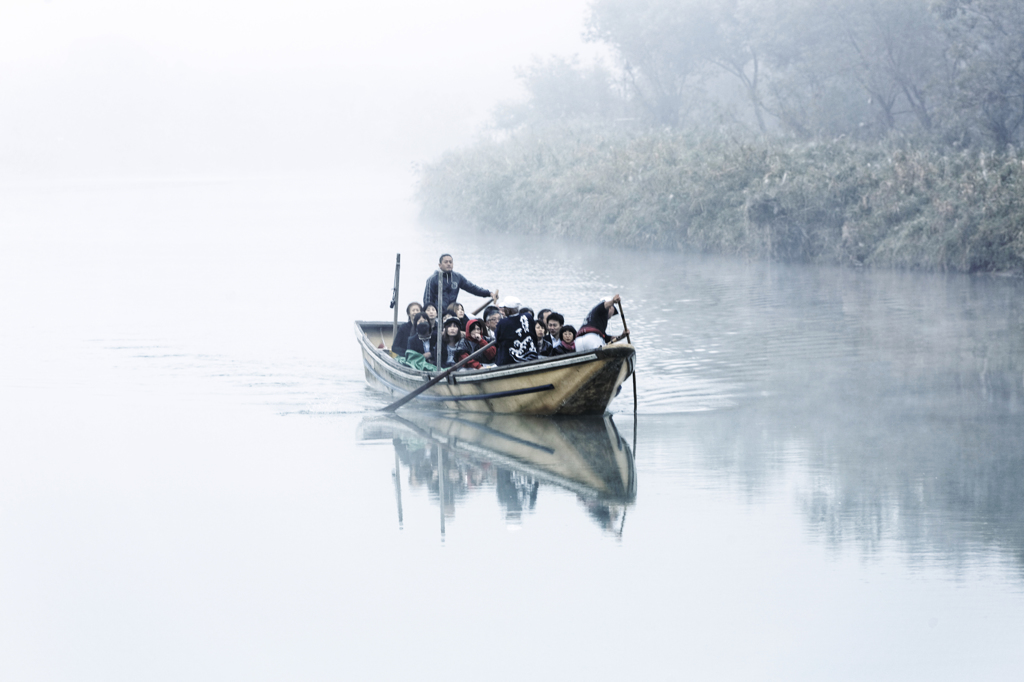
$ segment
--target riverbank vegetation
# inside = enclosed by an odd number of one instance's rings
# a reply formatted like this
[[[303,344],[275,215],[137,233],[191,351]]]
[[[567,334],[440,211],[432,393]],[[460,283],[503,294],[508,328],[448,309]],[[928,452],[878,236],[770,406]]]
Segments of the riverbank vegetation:
[[[520,71],[527,99],[496,108],[492,126],[474,146],[452,151],[421,169],[419,194],[424,216],[504,232],[557,235],[641,247],[685,249],[789,260],[973,271],[1024,270],[1024,155],[1018,149],[1024,129],[1024,8],[1022,0],[758,0],[593,0],[586,35],[608,46],[616,64],[581,66],[575,59],[542,58]]]

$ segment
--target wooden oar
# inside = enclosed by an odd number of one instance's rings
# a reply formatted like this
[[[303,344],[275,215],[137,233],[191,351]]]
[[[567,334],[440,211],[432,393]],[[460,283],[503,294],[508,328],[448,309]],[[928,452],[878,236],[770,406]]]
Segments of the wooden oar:
[[[486,301],[470,314],[477,315],[487,307],[498,300],[499,291],[495,290],[494,296]]]
[[[631,344],[631,340],[622,307],[621,300],[616,304],[622,321],[627,342]],[[636,371],[635,364],[634,366],[634,370],[632,374],[634,398],[634,412],[636,415],[637,409],[637,394]]]
[[[385,407],[382,411],[393,412],[418,396],[431,387],[444,379],[453,372],[463,366],[469,361],[479,356],[485,351],[496,344],[496,340],[490,342],[481,348],[464,358],[448,369],[400,399]]]

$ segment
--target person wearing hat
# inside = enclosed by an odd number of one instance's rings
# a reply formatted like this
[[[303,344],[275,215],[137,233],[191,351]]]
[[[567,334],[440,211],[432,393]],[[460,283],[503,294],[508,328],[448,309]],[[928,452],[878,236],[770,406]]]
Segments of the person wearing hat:
[[[506,317],[519,313],[522,306],[520,299],[511,295],[507,295],[497,302],[497,304],[503,315]]]
[[[618,314],[615,305],[621,300],[619,294],[604,299],[591,310],[579,330],[575,342],[575,351],[580,352],[597,349],[608,343],[612,339],[606,334],[609,318]]]
[[[454,263],[451,254],[442,254],[439,260],[438,270],[427,279],[423,300],[424,308],[429,305],[436,305],[438,311],[446,310],[448,306],[456,301],[460,291],[464,290],[474,295],[483,297],[494,298],[495,294],[471,282],[462,275],[453,270]],[[438,275],[442,277],[442,293],[443,301],[437,306],[438,290]]]
[[[526,362],[538,359],[538,353],[534,336],[534,325],[532,312],[528,311],[521,312],[522,305],[519,299],[513,296],[505,296],[498,304],[507,316],[498,323],[495,332],[498,350],[495,360],[496,364],[502,365]]]
[[[440,367],[445,368],[455,364],[456,360],[456,352],[459,345],[462,340],[462,323],[458,317],[452,316],[445,319],[442,324],[443,335],[439,344],[438,355],[440,362]]]

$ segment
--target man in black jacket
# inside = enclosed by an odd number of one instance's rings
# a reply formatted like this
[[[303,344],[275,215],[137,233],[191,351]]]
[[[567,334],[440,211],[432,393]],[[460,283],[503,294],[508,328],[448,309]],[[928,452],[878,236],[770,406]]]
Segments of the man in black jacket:
[[[449,304],[457,300],[460,289],[477,296],[494,298],[493,293],[472,283],[461,274],[453,271],[454,263],[451,254],[442,254],[439,263],[439,268],[442,279],[443,302],[437,306],[438,282],[438,271],[431,275],[427,280],[423,300],[424,309],[427,305],[434,305],[440,314],[443,314]]]
[[[538,351],[535,343],[534,328],[534,319],[531,310],[522,308],[519,299],[513,296],[505,296],[500,305],[507,316],[498,323],[496,330],[497,350],[495,364],[502,365],[526,362],[538,359]]]

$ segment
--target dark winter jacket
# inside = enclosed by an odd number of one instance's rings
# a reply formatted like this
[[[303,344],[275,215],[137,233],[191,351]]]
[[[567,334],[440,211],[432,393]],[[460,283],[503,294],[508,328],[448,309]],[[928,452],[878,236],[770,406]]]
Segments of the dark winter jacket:
[[[562,332],[571,331],[573,335],[573,341],[567,345],[564,340],[564,339],[555,344],[553,348],[552,355],[557,356],[576,352],[575,344],[576,336],[576,329],[571,325],[566,325],[562,327]]]
[[[437,355],[436,353],[437,341],[436,329],[431,334],[428,340],[421,340],[418,335],[414,333],[408,338],[407,347],[408,350],[413,350],[424,355],[430,354],[429,359],[433,364],[437,365]]]
[[[534,337],[532,332],[534,324],[532,315],[528,313],[521,313],[503,319],[498,324],[496,331],[497,344],[498,350],[496,358],[496,364],[501,365],[532,361],[538,359],[538,355]]]
[[[605,306],[604,300],[590,311],[577,333],[577,337],[581,336],[588,333],[597,333],[603,338],[606,343],[611,340],[606,332],[609,319],[608,314],[608,310]]]
[[[434,304],[439,312],[444,311],[450,303],[456,301],[460,290],[464,290],[473,295],[484,297],[491,295],[489,291],[472,283],[458,272],[443,273],[442,287],[443,297],[442,305],[437,306],[438,270],[427,279],[423,299],[423,307]]]
[[[451,345],[443,343],[440,344],[440,367],[445,368],[450,367],[456,363],[458,359],[457,352],[463,340],[460,340],[457,344]]]
[[[478,319],[468,319],[466,326],[466,337],[464,337],[456,349],[455,360],[457,362],[470,355],[488,344],[490,340],[483,338],[478,344],[470,335],[474,328],[478,328],[483,332],[486,328],[482,320]],[[478,369],[482,367],[482,363],[493,363],[496,356],[497,350],[497,346],[492,346],[476,359],[471,360],[463,366],[473,369]]]
[[[554,347],[552,352],[552,356],[557,356],[566,354],[575,353],[575,344],[574,342],[570,348],[563,343],[561,343]]]
[[[546,335],[541,337],[537,341],[537,351],[539,356],[546,357],[553,355],[553,345],[550,336]]]
[[[456,349],[455,358],[457,362],[470,355],[486,345],[489,341],[483,340],[479,343],[475,342],[472,338],[468,337],[462,340]],[[487,363],[493,363],[497,350],[496,346],[493,346],[476,359],[471,360],[464,365],[465,368],[478,369],[482,367],[482,362]]]
[[[399,356],[403,358],[408,347],[408,340],[410,335],[414,334],[414,330],[411,322],[407,321],[399,325],[392,345],[392,351]]]

